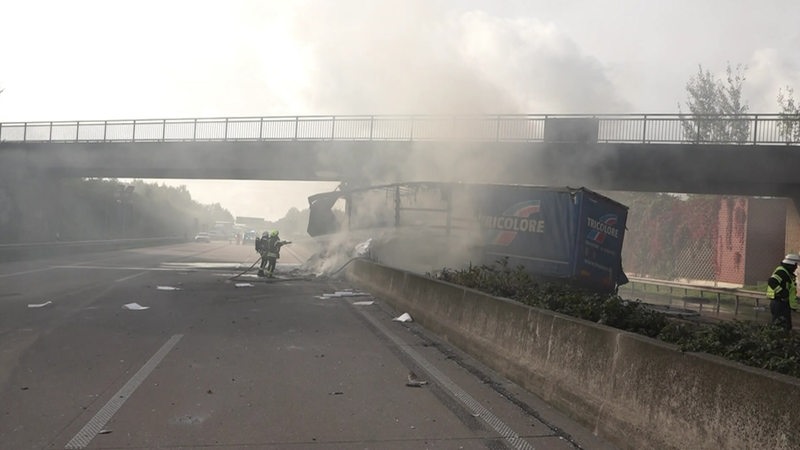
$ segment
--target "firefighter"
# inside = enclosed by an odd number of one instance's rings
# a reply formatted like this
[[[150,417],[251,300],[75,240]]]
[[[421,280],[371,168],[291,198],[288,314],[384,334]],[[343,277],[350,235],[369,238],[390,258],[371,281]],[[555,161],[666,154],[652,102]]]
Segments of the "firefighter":
[[[277,261],[280,256],[280,250],[283,245],[289,244],[292,242],[280,240],[279,236],[279,232],[276,230],[269,233],[265,231],[262,235],[261,239],[256,239],[256,248],[261,256],[261,261],[260,268],[258,272],[259,277],[267,276],[272,277],[274,272]]]
[[[772,324],[778,325],[789,331],[792,329],[792,310],[797,308],[797,288],[795,271],[800,260],[800,255],[794,253],[790,253],[785,256],[781,263],[774,271],[768,282],[767,291],[767,296],[770,300],[770,309],[772,317]]]

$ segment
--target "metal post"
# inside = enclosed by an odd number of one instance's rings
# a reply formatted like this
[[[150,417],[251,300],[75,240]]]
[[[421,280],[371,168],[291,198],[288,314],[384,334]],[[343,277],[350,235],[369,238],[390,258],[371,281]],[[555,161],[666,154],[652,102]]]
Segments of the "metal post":
[[[375,120],[374,116],[370,116],[370,125],[369,140],[371,141],[373,140],[373,136],[374,120]]]
[[[132,137],[132,142],[135,142],[136,140],[136,120],[133,120]]]
[[[107,120],[104,121],[103,136],[103,141],[105,142],[107,139]]]
[[[197,119],[195,118],[193,122],[193,136],[192,141],[196,141],[197,123]]]
[[[697,127],[696,132],[695,143],[699,143],[700,141],[701,120],[700,118],[701,117],[697,117]]]
[[[414,133],[414,125],[415,121],[413,115],[411,118],[411,127],[409,141],[413,141]]]
[[[700,290],[699,293],[699,299],[700,297],[699,303],[699,307],[698,311],[702,313],[703,305],[703,301],[704,299],[702,290]]]
[[[335,132],[336,116],[332,116],[332,124],[331,135],[331,139],[332,141],[335,140]]]
[[[24,143],[27,139],[27,122],[25,122],[23,126],[23,141]]]
[[[498,115],[496,118],[496,142],[499,142],[500,132],[500,125],[501,117]]]
[[[225,123],[224,136],[223,140],[226,141],[227,141],[228,131],[228,127],[229,119],[227,118],[225,118]]]
[[[642,143],[646,143],[647,122],[647,116],[646,113],[643,117],[643,128]]]
[[[260,117],[259,122],[259,129],[258,140],[263,140],[263,128],[264,118],[262,117]]]
[[[756,144],[758,141],[757,137],[758,135],[758,114],[755,114],[754,117],[753,136],[753,144]]]
[[[2,129],[3,125],[1,121],[0,123],[0,142],[2,142]]]
[[[299,116],[295,116],[295,127],[294,140],[297,140],[298,138],[299,120]]]
[[[166,128],[166,119],[163,119],[162,122],[162,142],[166,141],[165,140]]]
[[[49,126],[49,134],[48,141],[52,141],[52,135],[53,123],[54,122],[50,121]]]

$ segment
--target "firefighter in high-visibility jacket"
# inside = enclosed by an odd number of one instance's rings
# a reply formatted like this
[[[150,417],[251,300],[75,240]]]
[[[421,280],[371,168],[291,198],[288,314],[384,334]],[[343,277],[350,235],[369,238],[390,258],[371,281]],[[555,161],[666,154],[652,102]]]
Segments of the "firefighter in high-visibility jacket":
[[[767,296],[770,300],[770,308],[772,319],[772,323],[782,327],[788,331],[792,329],[792,310],[796,310],[798,306],[796,277],[795,271],[800,260],[800,255],[794,253],[790,253],[785,256],[781,263],[774,271],[767,284]]]
[[[280,250],[283,245],[291,244],[291,241],[282,241],[279,237],[279,232],[276,230],[269,233],[265,231],[262,235],[261,239],[256,238],[256,250],[261,256],[260,268],[258,272],[258,277],[272,277],[274,272],[277,261],[280,256]]]

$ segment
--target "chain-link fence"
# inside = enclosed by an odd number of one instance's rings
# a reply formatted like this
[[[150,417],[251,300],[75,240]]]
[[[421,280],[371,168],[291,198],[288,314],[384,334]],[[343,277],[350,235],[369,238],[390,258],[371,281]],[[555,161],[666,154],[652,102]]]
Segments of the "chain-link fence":
[[[718,223],[720,199],[709,196],[679,196],[668,194],[637,193],[629,195],[627,201],[622,201],[629,206],[629,212],[623,254],[623,265],[627,273],[634,276],[667,280],[694,282],[698,281],[715,282],[718,274],[717,259],[717,238],[719,234]]]
[[[629,212],[623,254],[623,266],[630,276],[714,286],[740,286],[756,284],[767,278],[788,247],[789,236],[786,224],[790,203],[783,199],[774,199],[703,195],[683,196],[667,194],[638,193],[626,195]]]

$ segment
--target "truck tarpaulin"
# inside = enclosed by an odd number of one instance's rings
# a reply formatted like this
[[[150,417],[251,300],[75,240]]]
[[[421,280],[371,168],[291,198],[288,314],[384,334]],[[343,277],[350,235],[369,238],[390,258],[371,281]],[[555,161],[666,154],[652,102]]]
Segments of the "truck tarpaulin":
[[[586,189],[560,189],[523,186],[493,186],[476,187],[475,197],[478,201],[479,220],[485,236],[486,258],[495,260],[507,257],[510,266],[522,266],[532,273],[548,277],[568,278],[583,286],[604,291],[612,290],[626,280],[621,265],[621,255],[627,211],[626,207],[604,196]]]
[[[477,263],[489,265],[506,258],[510,267],[521,266],[531,274],[547,278],[566,279],[584,287],[599,291],[612,291],[627,281],[622,269],[621,256],[627,213],[627,207],[587,188],[560,188],[520,185],[445,183],[404,183],[400,184],[365,187],[354,190],[318,194],[309,198],[310,210],[309,235],[316,236],[340,231],[356,235],[357,229],[362,237],[380,230],[385,238],[387,229],[395,229],[388,235],[397,248],[411,248],[411,244],[425,243],[425,249],[411,252],[420,258],[433,261],[429,254],[440,256],[453,249],[470,247],[468,252],[459,255],[464,265]],[[330,209],[340,198],[346,200],[347,208],[335,218]],[[403,245],[399,242],[413,232],[413,241]],[[380,254],[381,240],[376,238],[374,255]],[[458,261],[447,261],[448,267],[455,267]]]

